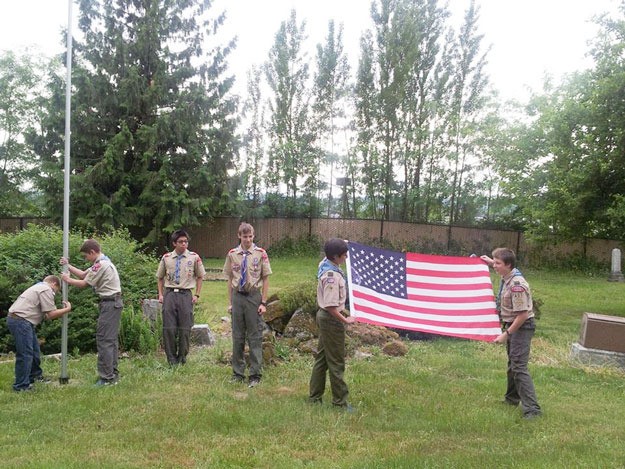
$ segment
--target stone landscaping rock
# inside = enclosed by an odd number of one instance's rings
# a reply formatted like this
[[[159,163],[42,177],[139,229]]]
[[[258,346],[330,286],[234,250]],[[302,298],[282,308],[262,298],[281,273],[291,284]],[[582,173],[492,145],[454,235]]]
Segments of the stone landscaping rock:
[[[292,316],[285,329],[284,330],[284,337],[297,338],[301,341],[305,341],[318,336],[318,328],[316,324],[315,319],[312,315],[305,313],[302,309],[298,309]]]
[[[211,346],[215,345],[216,340],[208,325],[209,324],[196,324],[191,328],[191,333],[190,340],[192,345],[201,346]]]
[[[405,343],[400,340],[395,340],[385,344],[382,350],[386,355],[398,357],[396,356],[405,356],[408,352],[408,348]]]

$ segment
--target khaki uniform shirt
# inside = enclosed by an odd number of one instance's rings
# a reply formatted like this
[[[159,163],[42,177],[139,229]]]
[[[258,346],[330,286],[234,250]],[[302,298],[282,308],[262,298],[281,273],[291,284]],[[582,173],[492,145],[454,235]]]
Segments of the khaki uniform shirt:
[[[516,316],[526,311],[530,312],[528,318],[534,318],[532,297],[529,285],[522,275],[515,275],[518,271],[514,269],[502,279],[503,285],[501,296],[501,315],[502,321],[508,323],[513,322]]]
[[[165,288],[169,288],[192,289],[196,287],[196,282],[197,278],[204,278],[205,274],[205,269],[201,258],[198,254],[188,250],[179,255],[174,251],[164,254],[162,257],[157,270],[156,277],[164,280],[163,284]],[[179,257],[180,259],[178,277],[178,281],[176,281],[176,265]]]
[[[250,252],[247,256],[247,268],[246,283],[244,287],[245,291],[250,292],[262,289],[264,279],[272,273],[268,256],[265,250],[254,245],[250,248]],[[244,252],[240,245],[230,250],[226,257],[223,273],[228,277],[232,290],[239,290],[239,285],[241,277],[241,268]]]
[[[330,270],[324,272],[318,280],[317,297],[317,301],[320,308],[326,309],[329,307],[337,307],[339,312],[342,312],[345,308],[347,293],[346,282],[342,275],[338,272]]]
[[[9,309],[9,312],[28,321],[34,325],[37,325],[41,323],[46,313],[57,309],[54,300],[54,291],[49,285],[44,282],[40,282],[32,286],[23,292],[19,297],[12,305]]]
[[[96,294],[101,297],[109,297],[121,293],[121,288],[119,275],[116,268],[107,256],[100,254],[94,263],[88,270],[84,280],[91,286]]]

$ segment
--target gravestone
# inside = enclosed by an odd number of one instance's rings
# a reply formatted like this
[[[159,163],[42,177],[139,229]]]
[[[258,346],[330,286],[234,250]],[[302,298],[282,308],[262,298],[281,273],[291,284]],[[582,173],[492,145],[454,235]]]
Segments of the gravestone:
[[[612,250],[611,261],[611,272],[608,281],[613,282],[624,282],[625,278],[621,271],[621,253],[620,249],[615,248]]]
[[[193,345],[202,346],[213,346],[216,342],[215,338],[208,325],[209,324],[196,324],[192,327],[190,340]]]
[[[159,316],[161,313],[162,306],[157,299],[144,299],[142,302],[142,308],[144,317],[150,321],[153,325],[157,321]]]

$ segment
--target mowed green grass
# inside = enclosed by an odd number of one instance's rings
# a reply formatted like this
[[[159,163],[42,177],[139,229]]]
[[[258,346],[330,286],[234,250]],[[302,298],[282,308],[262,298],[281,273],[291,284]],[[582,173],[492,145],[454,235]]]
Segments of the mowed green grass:
[[[521,419],[519,410],[500,404],[505,388],[505,348],[488,343],[448,339],[409,343],[409,355],[390,359],[374,347],[371,358],[348,360],[346,375],[356,413],[347,414],[330,407],[329,388],[323,406],[310,406],[306,401],[312,357],[291,352],[287,361],[266,368],[261,386],[253,389],[229,383],[230,369],[224,358],[230,348],[230,337],[221,333],[216,347],[194,351],[186,367],[169,369],[162,355],[124,358],[120,364],[122,379],[116,387],[95,389],[95,356],[87,356],[69,361],[70,383],[39,385],[33,394],[11,393],[13,363],[0,363],[0,467],[84,468],[99,467],[302,468],[480,468],[503,467],[534,468],[609,468],[625,466],[625,373],[613,367],[585,367],[569,361],[570,345],[578,337],[581,317],[584,311],[625,316],[623,305],[625,285],[570,274],[526,271],[526,275],[537,296],[544,302],[529,366],[545,416],[528,422]],[[272,259],[271,292],[295,283],[314,277],[317,259]],[[217,331],[227,303],[224,282],[206,282],[201,301],[205,320]],[[59,362],[46,359],[44,368],[50,376],[59,376]],[[206,264],[221,267],[224,261],[208,259]]]

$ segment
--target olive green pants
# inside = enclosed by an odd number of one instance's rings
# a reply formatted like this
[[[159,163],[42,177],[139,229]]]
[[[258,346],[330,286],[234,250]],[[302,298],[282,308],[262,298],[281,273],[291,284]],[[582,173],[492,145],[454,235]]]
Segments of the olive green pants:
[[[246,366],[244,355],[245,342],[247,341],[249,348],[249,359],[250,363],[249,376],[250,380],[256,379],[260,380],[262,376],[262,340],[264,325],[263,317],[258,313],[258,309],[261,302],[261,294],[258,290],[245,295],[235,292],[232,293],[232,339],[233,343],[232,362],[233,376],[237,378],[244,378]]]
[[[316,319],[319,331],[318,351],[311,375],[309,401],[314,402],[320,402],[324,393],[326,378],[326,371],[329,372],[333,406],[347,406],[348,388],[343,378],[345,369],[345,327],[342,322],[323,309],[318,309]]]

